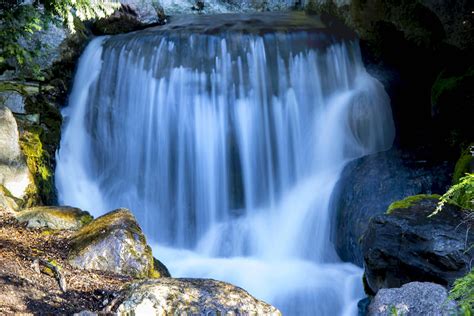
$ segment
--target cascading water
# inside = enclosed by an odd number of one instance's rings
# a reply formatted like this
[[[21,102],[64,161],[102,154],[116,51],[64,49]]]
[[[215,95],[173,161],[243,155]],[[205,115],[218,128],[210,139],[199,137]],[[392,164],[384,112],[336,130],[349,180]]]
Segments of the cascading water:
[[[349,160],[391,147],[394,135],[389,100],[381,85],[365,72],[356,42],[337,40],[321,31],[300,30],[281,32],[261,31],[245,35],[239,32],[218,32],[207,24],[201,33],[166,30],[155,30],[92,40],[81,58],[69,106],[63,112],[65,120],[56,174],[60,203],[81,207],[98,215],[118,207],[128,207],[134,212],[150,240],[158,245],[154,249],[155,255],[167,265],[174,276],[209,277],[228,281],[244,288],[257,297],[274,304],[284,313],[292,315],[339,315],[355,313],[357,300],[363,295],[360,268],[339,262],[329,238],[331,217],[330,197],[342,169]]]

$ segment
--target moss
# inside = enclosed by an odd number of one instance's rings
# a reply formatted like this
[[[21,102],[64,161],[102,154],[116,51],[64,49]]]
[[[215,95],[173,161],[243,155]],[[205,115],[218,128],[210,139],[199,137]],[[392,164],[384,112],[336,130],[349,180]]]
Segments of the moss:
[[[38,127],[29,127],[28,130],[23,130],[20,137],[20,146],[24,155],[25,155],[27,164],[30,171],[33,176],[34,185],[28,186],[25,200],[22,206],[25,207],[29,207],[42,204],[54,204],[55,191],[53,175],[53,171],[51,166],[49,153],[43,149],[43,144],[40,138],[42,131],[42,129]]]
[[[402,200],[397,201],[392,203],[388,208],[386,214],[391,214],[394,210],[399,209],[405,209],[410,207],[417,202],[426,199],[434,199],[438,200],[440,199],[440,195],[434,194],[422,194],[418,195],[410,196]]]
[[[16,217],[19,222],[29,222],[33,219],[33,227],[48,227],[52,229],[80,229],[93,220],[93,217],[88,213],[76,208],[66,207],[41,206],[27,209],[19,213]]]
[[[141,245],[145,245],[144,252],[137,251],[133,246],[126,247],[133,260],[147,264],[146,271],[138,270],[132,268],[128,271],[123,272],[136,278],[145,278],[149,277],[156,278],[161,276],[160,271],[155,271],[153,263],[153,257],[151,248],[147,244],[146,239],[141,229],[130,211],[123,209],[118,209],[94,220],[77,232],[71,241],[71,250],[68,258],[74,258],[80,256],[89,249],[89,245],[98,243],[111,235],[117,230],[124,230],[126,234],[126,238],[130,240],[138,241]]]
[[[461,315],[473,315],[474,311],[474,270],[471,270],[468,274],[461,278],[455,281],[453,287],[450,291],[449,299],[456,300],[458,304],[460,310],[458,314]]]
[[[463,82],[473,77],[474,77],[474,66],[470,66],[464,74],[453,75],[449,76],[444,71],[439,74],[431,89],[431,101],[433,105],[437,105],[439,102],[441,96],[446,93],[450,93],[457,89],[461,86]]]
[[[453,175],[453,185],[459,182],[460,178],[462,178],[467,173],[471,172],[471,164],[474,160],[474,158],[471,153],[470,148],[470,147],[474,146],[474,143],[473,143],[461,153],[461,155],[456,164],[455,167]]]

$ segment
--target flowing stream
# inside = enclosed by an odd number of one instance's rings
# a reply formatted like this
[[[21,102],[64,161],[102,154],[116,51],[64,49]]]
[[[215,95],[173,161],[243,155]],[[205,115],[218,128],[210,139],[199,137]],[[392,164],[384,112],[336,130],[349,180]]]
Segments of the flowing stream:
[[[68,107],[62,111],[65,118],[56,174],[60,203],[84,208],[97,216],[119,207],[131,208],[154,247],[154,255],[167,265],[173,276],[207,277],[228,281],[244,288],[258,298],[267,300],[287,315],[352,315],[357,313],[357,302],[363,295],[360,268],[339,260],[330,241],[332,214],[330,199],[334,187],[345,164],[352,159],[390,148],[394,133],[389,100],[381,84],[365,72],[356,40],[344,39],[329,33],[319,21],[313,21],[304,27],[281,30],[286,21],[281,15],[258,15],[249,19],[237,16],[185,18],[172,26],[111,37],[96,38],[89,44],[80,61]],[[254,30],[245,34],[238,31],[239,27]],[[237,22],[229,26],[229,17]]]

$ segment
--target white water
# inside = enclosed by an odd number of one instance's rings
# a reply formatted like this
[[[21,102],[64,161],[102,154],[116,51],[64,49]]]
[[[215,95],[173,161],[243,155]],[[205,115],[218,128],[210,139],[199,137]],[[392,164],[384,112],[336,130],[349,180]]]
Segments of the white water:
[[[355,315],[357,302],[363,295],[361,280],[362,271],[353,265],[340,262],[330,241],[331,217],[330,197],[342,169],[349,160],[390,147],[394,136],[389,100],[380,83],[365,72],[356,43],[337,43],[317,49],[321,35],[301,32],[292,34],[242,35],[160,35],[142,33],[92,40],[81,58],[69,106],[63,112],[65,119],[56,173],[60,203],[81,207],[98,216],[117,207],[128,207],[133,211],[154,247],[154,254],[167,265],[173,276],[208,277],[229,281],[246,289],[252,294],[273,304],[289,315]]]

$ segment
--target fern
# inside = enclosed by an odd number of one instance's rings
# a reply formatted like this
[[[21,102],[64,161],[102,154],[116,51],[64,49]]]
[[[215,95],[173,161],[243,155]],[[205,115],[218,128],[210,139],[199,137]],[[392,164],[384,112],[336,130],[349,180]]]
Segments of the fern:
[[[446,203],[454,204],[462,208],[467,210],[474,211],[474,174],[466,174],[466,176],[462,177],[457,184],[453,185],[440,199],[437,206],[435,211],[430,215],[430,217],[435,215],[442,210]]]
[[[450,291],[449,299],[456,300],[461,310],[463,315],[472,315],[474,310],[474,270],[471,270],[468,274],[461,278],[455,281],[453,287]]]

